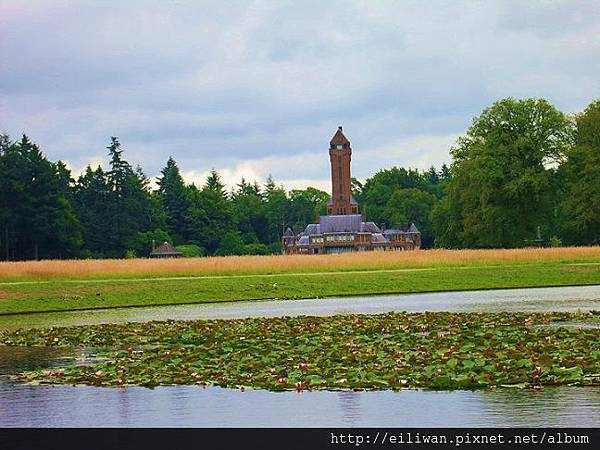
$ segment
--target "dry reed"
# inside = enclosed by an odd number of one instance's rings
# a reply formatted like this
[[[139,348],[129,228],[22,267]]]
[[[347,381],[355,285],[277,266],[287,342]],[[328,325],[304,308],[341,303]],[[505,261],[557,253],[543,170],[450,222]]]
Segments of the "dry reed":
[[[438,249],[402,252],[367,252],[331,255],[281,255],[259,256],[239,256],[169,259],[115,259],[93,260],[55,260],[12,262],[0,262],[0,279],[9,279],[96,278],[106,276],[160,276],[224,274],[362,270],[390,269],[433,266],[492,264],[513,264],[533,262],[553,262],[568,261],[573,262],[600,258],[600,246],[587,247],[461,250]]]

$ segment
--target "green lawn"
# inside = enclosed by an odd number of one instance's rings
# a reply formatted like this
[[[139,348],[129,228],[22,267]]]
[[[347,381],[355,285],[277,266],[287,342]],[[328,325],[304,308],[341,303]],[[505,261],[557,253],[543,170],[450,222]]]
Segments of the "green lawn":
[[[284,299],[422,292],[483,289],[600,284],[600,266],[596,258],[587,262],[579,260],[574,264],[562,261],[544,262],[527,262],[515,264],[464,265],[452,267],[445,265],[409,269],[353,271],[320,273],[229,275],[216,277],[206,276],[175,278],[124,279],[120,277],[110,280],[60,280],[9,282],[0,282],[0,314],[8,314],[49,311],[62,311],[82,309],[248,300],[255,299]]]

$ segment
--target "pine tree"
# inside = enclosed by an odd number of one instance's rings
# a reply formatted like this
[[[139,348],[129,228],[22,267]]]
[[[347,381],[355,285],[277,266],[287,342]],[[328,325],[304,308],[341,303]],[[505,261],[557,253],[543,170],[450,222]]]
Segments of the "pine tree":
[[[74,198],[75,207],[83,228],[85,254],[99,256],[107,255],[112,247],[112,241],[113,225],[111,207],[111,187],[106,174],[100,166],[94,170],[88,165],[84,173],[80,176],[76,184]]]
[[[121,256],[137,241],[138,234],[165,227],[164,218],[156,209],[158,205],[152,198],[148,186],[148,180],[139,166],[134,170],[131,166],[123,157],[123,152],[117,137],[111,137],[111,144],[107,147],[110,158],[110,169],[107,173],[107,178],[110,189],[109,203],[112,216],[112,232],[109,237],[111,244],[109,251],[110,255]]]
[[[35,259],[51,257],[73,256],[77,254],[81,241],[79,224],[70,201],[70,175],[64,165],[53,163],[46,159],[37,145],[31,142],[24,134],[21,141],[15,144],[5,145],[0,161],[0,204],[2,208],[0,219],[4,233],[4,254],[6,259],[14,258]]]
[[[174,159],[170,157],[161,172],[162,176],[158,180],[160,203],[166,215],[166,221],[171,235],[177,243],[182,243],[188,241],[187,223],[186,219],[190,205],[187,195],[188,191],[185,185],[177,165]]]
[[[283,232],[289,221],[290,201],[287,196],[287,194],[283,187],[277,187],[272,176],[269,174],[265,188],[264,198],[265,202],[265,213],[268,224],[268,230],[267,237],[268,243],[279,243]]]
[[[190,205],[187,217],[187,225],[190,236],[190,242],[199,245],[209,254],[215,254],[220,247],[232,232],[236,232],[233,220],[233,214],[231,202],[225,192],[224,186],[218,173],[213,169],[209,175],[203,189],[199,190],[193,185],[189,187],[188,198]]]

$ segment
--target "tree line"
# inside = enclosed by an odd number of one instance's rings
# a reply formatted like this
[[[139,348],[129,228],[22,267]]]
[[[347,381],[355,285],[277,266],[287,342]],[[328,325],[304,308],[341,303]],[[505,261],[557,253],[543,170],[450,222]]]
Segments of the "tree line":
[[[330,194],[314,188],[287,191],[270,177],[264,185],[242,179],[234,189],[227,191],[218,173],[212,169],[203,186],[185,183],[175,159],[169,158],[153,190],[141,167],[134,167],[125,159],[119,140],[113,136],[108,146],[109,166],[89,167],[75,180],[64,163],[48,161],[37,145],[24,135],[20,141],[12,141],[8,135],[0,135],[0,256],[7,260],[51,258],[94,258],[148,256],[152,241],[174,243],[187,256],[279,253],[281,235],[288,226],[298,231],[324,213]],[[421,230],[423,247],[470,248],[518,247],[536,245],[587,245],[600,243],[600,100],[593,101],[582,113],[566,115],[543,99],[507,99],[496,102],[473,120],[473,124],[451,149],[452,163],[424,171],[396,167],[381,170],[363,183],[352,179],[353,194],[370,220],[388,227],[412,222]]]

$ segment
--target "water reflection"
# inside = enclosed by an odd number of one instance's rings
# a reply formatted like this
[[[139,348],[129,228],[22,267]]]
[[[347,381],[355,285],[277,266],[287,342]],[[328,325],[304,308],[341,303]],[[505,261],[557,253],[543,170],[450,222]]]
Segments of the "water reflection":
[[[361,402],[360,403],[361,397],[354,392],[340,392],[338,396],[339,406],[342,413],[342,421],[344,426],[352,427],[355,422],[360,420]]]
[[[433,391],[373,392],[294,392],[240,391],[217,388],[202,388],[193,386],[161,387],[152,390],[138,387],[124,388],[106,388],[55,386],[34,387],[0,382],[0,427],[83,427],[87,426],[130,427],[182,426],[239,427],[269,426],[280,427],[333,427],[337,426],[358,427],[383,426],[411,427],[416,426],[514,427],[525,426],[596,426],[600,421],[600,387],[578,388],[574,387],[546,388],[534,395],[529,391],[467,391],[437,392]]]

